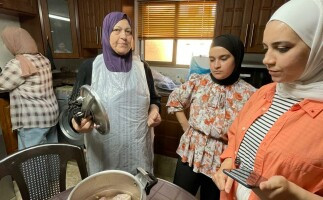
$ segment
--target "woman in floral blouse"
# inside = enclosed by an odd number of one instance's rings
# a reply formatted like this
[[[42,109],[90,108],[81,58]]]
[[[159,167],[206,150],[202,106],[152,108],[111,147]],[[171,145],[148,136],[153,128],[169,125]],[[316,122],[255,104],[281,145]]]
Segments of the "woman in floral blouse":
[[[196,195],[198,189],[201,185],[200,194],[201,199],[219,199],[219,191],[211,178],[212,176],[220,166],[220,155],[226,147],[227,141],[227,131],[234,119],[245,103],[255,91],[255,88],[243,80],[239,78],[241,66],[244,54],[244,47],[239,38],[231,35],[222,35],[213,39],[209,54],[211,74],[202,75],[193,74],[188,81],[172,92],[167,103],[169,113],[175,113],[184,131],[177,152],[180,157],[177,164],[174,180],[174,183],[185,189],[194,195]],[[190,108],[190,115],[188,121],[184,113],[185,108]]]

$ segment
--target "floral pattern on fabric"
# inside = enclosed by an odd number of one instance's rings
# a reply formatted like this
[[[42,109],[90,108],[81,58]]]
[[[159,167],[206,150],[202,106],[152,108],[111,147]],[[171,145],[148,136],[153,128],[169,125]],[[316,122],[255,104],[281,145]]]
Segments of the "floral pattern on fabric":
[[[188,162],[189,166],[193,166],[193,171],[202,173],[210,177],[215,173],[220,164],[220,155],[226,147],[223,141],[227,138],[227,131],[238,113],[242,108],[244,104],[255,91],[256,89],[245,81],[240,79],[232,85],[226,86],[218,84],[212,81],[210,74],[202,75],[193,74],[189,80],[173,91],[170,95],[166,106],[168,107],[168,113],[174,113],[190,107],[190,115],[188,121],[190,125],[189,129],[185,131],[181,138],[177,152],[181,157],[183,162]]]

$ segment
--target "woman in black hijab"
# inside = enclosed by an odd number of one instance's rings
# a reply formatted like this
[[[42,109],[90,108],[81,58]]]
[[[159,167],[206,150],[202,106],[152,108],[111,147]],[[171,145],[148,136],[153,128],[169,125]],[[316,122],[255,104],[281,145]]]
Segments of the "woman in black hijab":
[[[173,91],[169,97],[167,105],[169,113],[176,113],[176,116],[182,127],[184,132],[181,138],[177,152],[180,157],[177,164],[174,180],[174,183],[185,189],[195,196],[200,186],[200,199],[219,199],[219,190],[213,182],[211,178],[212,176],[220,166],[220,156],[226,146],[227,140],[226,132],[239,111],[254,92],[255,88],[246,82],[239,78],[241,66],[244,54],[244,47],[239,38],[231,35],[222,35],[213,39],[209,53],[210,67],[211,73],[204,75],[193,74],[188,81]],[[184,113],[186,108],[190,108],[190,115],[188,121]]]

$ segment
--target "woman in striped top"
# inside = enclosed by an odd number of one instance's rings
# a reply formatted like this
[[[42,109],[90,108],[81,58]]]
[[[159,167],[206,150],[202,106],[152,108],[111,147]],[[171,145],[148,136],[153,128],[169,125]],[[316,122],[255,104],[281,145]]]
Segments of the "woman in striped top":
[[[319,0],[304,1],[300,0],[293,0],[280,7],[265,26],[263,42],[266,53],[263,61],[266,66],[274,82],[259,89],[245,105],[228,131],[229,140],[228,147],[221,156],[222,163],[219,171],[212,178],[222,192],[220,199],[322,199],[323,193],[323,136],[322,132],[323,116],[323,65],[322,60],[323,50],[322,46],[323,14],[323,2]],[[235,168],[253,172],[268,180],[261,182],[258,186],[251,190],[227,177],[222,170]],[[301,18],[305,20],[297,20]]]

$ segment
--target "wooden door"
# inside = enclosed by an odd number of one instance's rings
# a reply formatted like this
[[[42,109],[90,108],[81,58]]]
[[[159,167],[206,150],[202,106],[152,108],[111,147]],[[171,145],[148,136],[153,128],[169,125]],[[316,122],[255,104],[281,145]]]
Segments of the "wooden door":
[[[255,53],[262,53],[263,51],[263,46],[262,42],[263,38],[263,33],[266,25],[268,21],[272,15],[280,6],[284,4],[288,0],[254,0],[253,6],[252,17],[250,23],[250,28],[248,37],[247,46],[246,52]]]
[[[102,24],[102,20],[100,23],[102,8],[99,1],[87,0],[78,0],[78,10],[79,20],[80,30],[81,44],[82,48],[99,48],[101,47],[100,38],[100,27],[98,27]]]
[[[4,8],[7,9],[24,13],[29,14],[36,15],[37,13],[37,1],[35,0],[0,0],[0,8]]]
[[[223,34],[232,34],[240,37],[240,38],[244,43],[246,47],[247,41],[247,36],[250,26],[250,21],[252,12],[253,0],[219,0],[217,4],[217,11],[216,20],[215,31],[214,31],[216,36]]]
[[[47,41],[47,37],[51,46],[52,53],[54,58],[79,58],[79,44],[78,40],[76,24],[75,7],[76,0],[70,0],[58,2],[51,0],[40,0],[40,5],[43,23],[44,38],[43,41]],[[60,10],[59,9],[60,7],[65,8]],[[60,48],[62,43],[63,47]],[[64,4],[61,3],[64,2]]]
[[[6,151],[8,155],[9,154],[16,152],[18,148],[17,135],[15,131],[12,131],[11,119],[10,116],[10,109],[9,100],[6,98],[0,98],[0,113],[2,113],[0,116],[0,124],[2,131],[6,147]]]
[[[100,6],[98,14],[97,23],[98,28],[100,32],[99,35],[99,39],[100,47],[98,48],[103,48],[101,47],[102,37],[102,29],[103,21],[106,15],[110,13],[111,12],[118,11],[122,11],[122,1],[114,1],[100,0]]]
[[[102,26],[105,16],[111,12],[116,11],[123,11],[123,5],[126,5],[125,8],[127,7],[126,11],[130,10],[127,6],[134,6],[134,0],[120,0],[116,1],[102,0],[95,1],[91,0],[78,0],[80,32],[82,44],[82,48],[97,49],[101,48],[102,34]],[[130,14],[133,19],[133,13],[130,13]]]
[[[181,126],[177,120],[175,115],[171,115],[167,113],[167,109],[166,105],[168,98],[168,96],[163,96],[161,100],[161,112],[160,112],[162,120],[161,124],[159,126],[155,127],[154,152],[158,154],[159,154],[172,157],[177,158],[177,156],[176,151],[179,144],[180,138],[183,133]]]
[[[154,128],[155,132],[154,147],[154,151],[155,153],[163,155],[172,157],[177,158],[178,156],[176,152],[177,149],[180,141],[180,139],[184,132],[180,124],[177,119],[175,114],[168,114],[166,104],[168,100],[169,95],[162,95],[161,104],[161,109],[160,113],[162,120],[161,124],[158,126]],[[186,109],[185,112],[187,119],[189,119],[189,109]]]

